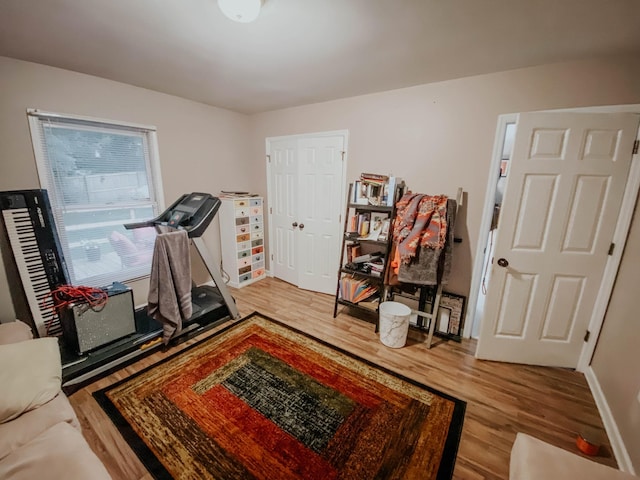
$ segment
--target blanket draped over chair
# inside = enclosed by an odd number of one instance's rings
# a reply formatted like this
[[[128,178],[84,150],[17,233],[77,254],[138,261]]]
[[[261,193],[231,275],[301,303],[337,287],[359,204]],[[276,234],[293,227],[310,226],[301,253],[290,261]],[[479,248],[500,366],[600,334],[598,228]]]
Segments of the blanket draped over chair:
[[[453,235],[457,202],[443,195],[432,196],[421,194],[406,193],[398,202],[393,234],[394,242],[394,253],[392,257],[392,266],[399,282],[423,285],[446,284],[450,273]]]

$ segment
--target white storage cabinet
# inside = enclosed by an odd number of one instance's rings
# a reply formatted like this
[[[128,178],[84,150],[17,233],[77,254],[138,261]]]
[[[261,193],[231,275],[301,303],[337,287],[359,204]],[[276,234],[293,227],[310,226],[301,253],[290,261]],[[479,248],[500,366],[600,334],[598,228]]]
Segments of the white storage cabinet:
[[[248,285],[265,277],[264,226],[263,203],[262,197],[235,197],[233,198],[219,198],[222,202],[219,214],[223,269],[230,276],[229,285],[238,288]]]

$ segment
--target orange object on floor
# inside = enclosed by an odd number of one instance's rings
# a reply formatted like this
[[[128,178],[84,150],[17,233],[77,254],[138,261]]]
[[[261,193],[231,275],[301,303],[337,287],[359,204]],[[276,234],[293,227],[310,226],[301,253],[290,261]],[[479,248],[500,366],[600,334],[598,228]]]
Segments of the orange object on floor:
[[[598,454],[600,447],[599,443],[596,442],[593,435],[588,433],[582,432],[576,437],[576,444],[579,450],[583,453],[590,456],[594,456]]]

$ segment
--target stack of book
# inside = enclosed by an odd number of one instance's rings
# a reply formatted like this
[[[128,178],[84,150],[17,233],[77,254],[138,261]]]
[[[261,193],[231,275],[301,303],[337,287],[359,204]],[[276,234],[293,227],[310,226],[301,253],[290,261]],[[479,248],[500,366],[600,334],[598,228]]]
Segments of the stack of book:
[[[383,260],[379,258],[378,259],[373,261],[367,262],[365,262],[365,266],[369,271],[370,274],[376,276],[381,276],[384,270],[384,260]]]
[[[397,177],[391,177],[386,175],[367,173],[362,173],[359,180],[354,182],[353,195],[351,202],[355,204],[373,205],[380,206],[393,206],[395,200],[394,195],[396,186],[401,184],[401,180]]]
[[[341,298],[352,303],[357,303],[365,300],[378,293],[378,289],[374,286],[370,285],[366,280],[357,279],[353,277],[345,276],[340,281],[340,298]]]

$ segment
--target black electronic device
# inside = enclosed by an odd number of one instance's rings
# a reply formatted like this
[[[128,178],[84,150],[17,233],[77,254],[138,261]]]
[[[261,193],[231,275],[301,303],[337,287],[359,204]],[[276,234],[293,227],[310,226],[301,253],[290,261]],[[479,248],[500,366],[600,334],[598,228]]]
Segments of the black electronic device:
[[[53,307],[53,300],[49,294],[59,286],[69,283],[69,277],[58,235],[47,191],[42,189],[0,192],[0,207],[16,267],[23,288],[11,288],[12,295],[16,312],[20,318],[28,322],[38,336],[58,335],[62,332],[58,314]]]
[[[193,192],[194,193],[184,194],[161,214],[155,218],[147,221],[128,224],[124,225],[126,229],[130,229],[161,226],[165,225],[174,228],[180,228],[185,230],[190,238],[196,238],[201,236],[214,218],[221,204],[220,199],[207,193]]]
[[[111,286],[104,288],[108,296],[107,303],[94,309],[86,302],[81,300],[75,301],[61,310],[61,318],[65,342],[77,353],[81,355],[132,334],[136,333],[136,327],[134,317],[133,295],[131,289],[118,282],[114,282]]]

